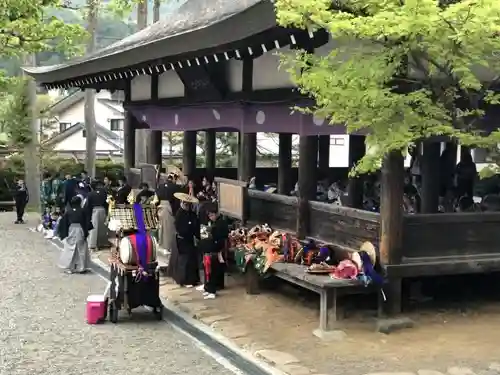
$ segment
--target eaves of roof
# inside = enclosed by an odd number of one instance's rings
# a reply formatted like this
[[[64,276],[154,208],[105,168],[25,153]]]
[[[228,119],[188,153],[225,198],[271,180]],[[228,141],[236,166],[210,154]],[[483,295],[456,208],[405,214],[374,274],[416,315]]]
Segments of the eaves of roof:
[[[124,39],[91,54],[60,65],[40,67],[24,67],[25,71],[39,82],[43,84],[70,80],[128,67],[145,62],[157,60],[169,60],[220,46],[237,42],[276,27],[276,18],[273,5],[270,0],[186,0],[177,10],[162,20]]]

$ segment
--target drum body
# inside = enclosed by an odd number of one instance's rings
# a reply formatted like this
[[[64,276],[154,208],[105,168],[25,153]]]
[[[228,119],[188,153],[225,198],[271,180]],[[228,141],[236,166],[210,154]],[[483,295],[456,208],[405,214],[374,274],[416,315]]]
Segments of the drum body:
[[[120,259],[124,265],[138,265],[137,253],[136,245],[137,243],[136,238],[137,234],[131,234],[131,235],[124,237],[120,240],[119,247],[119,251]],[[158,245],[157,241],[150,233],[146,233],[146,242],[150,249],[147,254],[151,254],[150,259],[147,259],[147,263],[151,263],[156,261],[157,257],[157,253]]]

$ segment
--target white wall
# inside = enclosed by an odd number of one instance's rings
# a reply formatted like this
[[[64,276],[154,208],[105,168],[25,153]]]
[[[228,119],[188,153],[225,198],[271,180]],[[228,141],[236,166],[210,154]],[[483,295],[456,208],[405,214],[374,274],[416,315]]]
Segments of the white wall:
[[[100,125],[107,128],[109,131],[110,127],[110,119],[124,119],[123,108],[115,103],[112,104],[113,109],[98,100],[101,99],[111,99],[111,93],[103,90],[96,94],[96,98],[94,107],[95,109],[96,122]],[[59,133],[59,123],[69,123],[73,125],[80,122],[84,124],[84,111],[85,101],[82,99],[63,112],[55,115],[55,119],[51,121],[54,122],[46,132],[50,136]]]
[[[54,147],[54,151],[86,151],[86,138],[83,137],[83,131],[80,130],[65,139],[59,143]],[[118,151],[118,148],[104,140],[98,137],[96,143],[96,152],[103,152]]]
[[[103,90],[96,94],[95,105],[94,105],[97,125],[98,124],[110,130],[110,119],[124,119],[123,107],[116,102],[111,102],[108,106],[98,99],[111,99],[111,93],[107,91]],[[79,123],[84,123],[84,113],[85,101],[82,99],[64,111],[56,115],[52,122],[44,132],[49,138],[59,133],[60,130],[59,123],[68,123],[72,125]],[[54,150],[67,151],[72,151],[85,150],[86,140],[79,131],[77,134],[73,135],[56,146]],[[96,148],[96,152],[106,152],[117,149],[98,137]],[[123,131],[114,131],[121,139],[115,143],[122,144]]]

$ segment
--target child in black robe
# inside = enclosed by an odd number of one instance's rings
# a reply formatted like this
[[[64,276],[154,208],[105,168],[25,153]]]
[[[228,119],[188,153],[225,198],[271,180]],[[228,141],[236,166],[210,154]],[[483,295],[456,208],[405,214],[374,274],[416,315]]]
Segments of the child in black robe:
[[[211,204],[207,209],[209,220],[209,234],[208,238],[201,240],[199,245],[203,254],[204,276],[204,285],[196,289],[203,291],[205,299],[214,299],[218,290],[224,289],[225,267],[225,261],[223,254],[229,234],[228,225],[224,219],[219,214],[215,204]]]

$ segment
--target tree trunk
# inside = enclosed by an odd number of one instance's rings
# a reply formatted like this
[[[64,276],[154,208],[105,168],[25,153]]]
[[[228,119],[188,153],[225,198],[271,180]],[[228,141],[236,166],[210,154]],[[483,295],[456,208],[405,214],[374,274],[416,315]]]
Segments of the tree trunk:
[[[85,167],[90,177],[95,179],[96,169],[96,143],[97,139],[95,113],[95,95],[96,93],[94,89],[85,89],[85,106],[84,115],[86,139],[86,158]],[[90,35],[87,47],[87,53],[92,53],[95,49],[95,43],[98,11],[99,5],[99,0],[87,0],[88,11],[87,20],[87,31]]]
[[[29,82],[27,86],[27,91],[25,95],[27,95],[29,99],[29,107],[31,118],[31,141],[24,146],[25,178],[26,185],[30,196],[28,207],[28,210],[39,212],[41,212],[40,183],[40,160],[38,132],[39,126],[39,122],[36,103],[37,98],[36,85],[35,81],[29,77]],[[28,60],[30,65],[34,65],[34,59],[30,56]]]
[[[148,149],[148,145],[149,133],[150,133],[149,129],[138,129],[137,131],[136,142],[135,164],[137,168],[143,163],[147,162]],[[143,29],[147,27],[148,17],[148,0],[143,0],[138,3],[137,7],[137,25],[138,31]]]
[[[153,13],[153,23],[159,21],[160,17],[160,11],[161,1],[159,0],[154,0]]]

